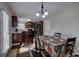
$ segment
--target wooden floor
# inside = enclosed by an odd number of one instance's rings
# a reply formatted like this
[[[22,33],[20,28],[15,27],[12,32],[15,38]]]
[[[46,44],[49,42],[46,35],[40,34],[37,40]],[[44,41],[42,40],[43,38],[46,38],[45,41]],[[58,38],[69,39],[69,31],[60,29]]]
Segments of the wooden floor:
[[[13,49],[11,49],[6,56],[7,57],[16,57],[17,55],[17,48]]]
[[[11,49],[6,56],[6,57],[31,57],[29,51],[22,53],[21,53],[17,56],[17,53],[18,49],[16,47],[15,49]]]

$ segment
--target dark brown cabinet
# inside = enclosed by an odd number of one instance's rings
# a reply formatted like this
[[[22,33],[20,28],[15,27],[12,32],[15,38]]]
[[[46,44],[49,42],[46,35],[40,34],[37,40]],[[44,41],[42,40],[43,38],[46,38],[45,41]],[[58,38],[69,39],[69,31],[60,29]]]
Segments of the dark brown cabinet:
[[[12,27],[17,27],[17,16],[12,16]]]
[[[34,36],[33,35],[29,35],[29,33],[25,31],[23,31],[22,34],[22,42],[26,42],[27,44],[32,43],[33,43],[33,40]]]
[[[38,21],[40,22],[36,22],[35,25],[35,29],[38,34],[39,35],[43,35],[43,21]]]
[[[12,44],[20,43],[21,39],[21,33],[12,33]]]
[[[13,33],[12,34],[12,48],[18,48],[20,44],[21,40],[21,33],[15,33],[17,32]]]

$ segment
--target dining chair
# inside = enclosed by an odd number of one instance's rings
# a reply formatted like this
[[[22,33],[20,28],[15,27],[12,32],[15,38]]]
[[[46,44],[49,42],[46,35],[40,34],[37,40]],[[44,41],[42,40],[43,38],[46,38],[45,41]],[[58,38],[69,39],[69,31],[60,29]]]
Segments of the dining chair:
[[[35,48],[32,50],[30,50],[32,55],[34,56],[32,57],[43,57],[42,53],[40,52],[42,52],[40,38],[39,40],[39,35],[37,34],[35,34],[34,40]]]
[[[74,47],[75,46],[76,38],[76,37],[72,38],[68,38],[64,49],[62,57],[63,56],[72,56]]]
[[[61,37],[61,33],[55,32],[54,35],[55,40],[56,39],[60,39]]]

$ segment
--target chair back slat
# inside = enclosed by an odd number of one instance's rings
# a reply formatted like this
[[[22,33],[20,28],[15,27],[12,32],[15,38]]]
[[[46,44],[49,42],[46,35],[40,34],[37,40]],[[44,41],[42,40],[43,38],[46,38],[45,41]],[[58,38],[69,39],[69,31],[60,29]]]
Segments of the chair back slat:
[[[61,38],[61,33],[54,33],[54,38],[59,39]]]

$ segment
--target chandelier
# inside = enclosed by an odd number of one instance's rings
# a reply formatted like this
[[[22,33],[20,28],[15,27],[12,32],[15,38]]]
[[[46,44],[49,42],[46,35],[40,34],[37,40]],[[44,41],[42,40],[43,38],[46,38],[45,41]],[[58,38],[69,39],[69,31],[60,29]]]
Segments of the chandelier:
[[[47,10],[44,10],[44,6],[42,1],[41,10],[42,11],[37,11],[36,16],[37,17],[46,18],[46,17],[48,14]]]

